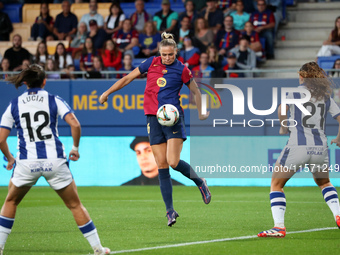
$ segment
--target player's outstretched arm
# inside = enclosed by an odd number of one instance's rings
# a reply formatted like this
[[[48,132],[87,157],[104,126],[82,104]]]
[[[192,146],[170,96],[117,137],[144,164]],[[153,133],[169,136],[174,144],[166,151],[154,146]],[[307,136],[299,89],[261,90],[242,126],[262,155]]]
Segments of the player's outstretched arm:
[[[331,140],[331,144],[335,143],[336,145],[336,146],[340,147],[340,115],[338,116],[337,116],[336,120],[338,121],[339,125],[338,133],[336,138]]]
[[[201,102],[201,94],[197,84],[194,79],[192,79],[189,85],[189,87],[190,91],[194,94],[197,108],[200,120],[204,120],[207,119],[210,113],[209,110],[206,114],[202,114]]]
[[[71,128],[71,132],[73,140],[73,145],[72,149],[69,154],[69,159],[73,161],[77,161],[78,160],[80,156],[78,151],[79,143],[81,135],[81,126],[75,115],[72,113],[68,113],[65,117],[65,121],[69,124]]]
[[[11,153],[10,153],[7,142],[7,137],[9,136],[10,132],[11,131],[5,128],[0,128],[0,148],[2,152],[5,156],[7,158],[8,162],[6,169],[9,170],[11,170],[12,169],[15,162],[15,160]]]
[[[288,104],[286,107],[286,114],[284,115],[281,114],[281,105],[279,105],[278,110],[278,115],[280,123],[280,127],[279,134],[283,135],[288,133],[288,127],[283,126],[282,123],[285,120],[287,120],[287,115],[289,108]],[[287,124],[286,122],[285,124]]]
[[[108,96],[116,91],[120,90],[121,89],[125,86],[127,85],[139,76],[141,75],[141,72],[140,72],[138,67],[126,76],[122,78],[115,83],[107,90],[100,96],[99,101],[102,105],[103,104],[108,100]]]

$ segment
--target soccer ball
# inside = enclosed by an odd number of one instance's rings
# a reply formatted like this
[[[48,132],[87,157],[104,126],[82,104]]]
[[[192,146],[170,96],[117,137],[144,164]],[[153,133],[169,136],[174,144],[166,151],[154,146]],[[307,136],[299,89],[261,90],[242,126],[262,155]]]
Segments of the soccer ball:
[[[157,118],[159,123],[164,126],[172,126],[176,124],[178,122],[179,118],[179,114],[178,110],[174,105],[168,104],[164,104],[158,109],[157,114]]]

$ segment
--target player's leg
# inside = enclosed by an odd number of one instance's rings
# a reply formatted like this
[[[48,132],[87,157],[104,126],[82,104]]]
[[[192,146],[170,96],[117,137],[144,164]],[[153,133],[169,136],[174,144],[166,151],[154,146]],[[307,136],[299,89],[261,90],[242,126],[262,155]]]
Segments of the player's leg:
[[[178,171],[191,180],[197,185],[201,193],[203,200],[206,204],[210,203],[211,199],[211,194],[205,180],[198,177],[196,173],[188,163],[182,160],[180,160],[180,155],[183,145],[183,139],[181,138],[172,138],[167,141],[167,161],[168,163],[173,169]]]
[[[314,173],[313,174],[314,180],[315,182],[320,188],[325,201],[332,212],[337,225],[340,229],[340,211],[339,200],[337,191],[333,185],[331,183],[329,177],[328,168],[325,169]]]
[[[159,180],[161,193],[166,207],[168,222],[168,226],[172,227],[171,226],[176,223],[176,219],[178,216],[177,212],[175,211],[173,207],[172,188],[172,184],[170,175],[169,170],[169,165],[168,165],[166,157],[167,153],[167,144],[165,143],[161,143],[159,144],[151,145],[154,156],[158,167],[159,175]]]
[[[109,254],[110,250],[107,248],[103,248],[98,235],[97,230],[88,213],[86,209],[82,204],[79,198],[76,185],[73,180],[68,186],[59,190],[55,190],[57,194],[61,197],[65,204],[71,211],[76,222],[80,230],[88,241],[91,246],[94,250],[96,254]]]
[[[16,211],[17,207],[27,193],[30,189],[32,187],[28,186],[17,187],[10,181],[8,189],[8,193],[3,206],[1,210],[0,221],[0,251],[3,250],[9,234],[11,233],[11,230],[14,223]]]

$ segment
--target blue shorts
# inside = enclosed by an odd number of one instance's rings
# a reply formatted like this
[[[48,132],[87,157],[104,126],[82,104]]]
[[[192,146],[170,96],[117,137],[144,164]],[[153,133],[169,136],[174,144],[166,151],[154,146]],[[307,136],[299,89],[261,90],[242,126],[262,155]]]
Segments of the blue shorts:
[[[184,117],[182,116],[180,117],[178,121],[175,125],[170,127],[166,126],[162,126],[158,121],[156,116],[154,115],[147,115],[147,129],[149,137],[150,143],[150,145],[165,143],[170,139],[173,138],[180,138],[184,141],[187,139],[186,134],[184,121]]]

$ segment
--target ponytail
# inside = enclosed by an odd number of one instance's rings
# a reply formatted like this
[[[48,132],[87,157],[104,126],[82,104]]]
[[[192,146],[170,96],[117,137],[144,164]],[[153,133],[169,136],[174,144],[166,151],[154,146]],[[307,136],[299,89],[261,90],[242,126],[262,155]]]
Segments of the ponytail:
[[[29,88],[40,88],[42,85],[46,76],[44,71],[42,67],[36,64],[34,64],[32,65],[22,71],[18,74],[10,77],[7,77],[6,80],[7,81],[15,85],[15,88],[19,89],[18,88],[23,85],[25,81],[27,85]]]
[[[172,47],[177,48],[177,45],[174,39],[174,35],[170,33],[164,32],[161,35],[162,41],[160,43],[160,47],[167,46],[174,46]]]

